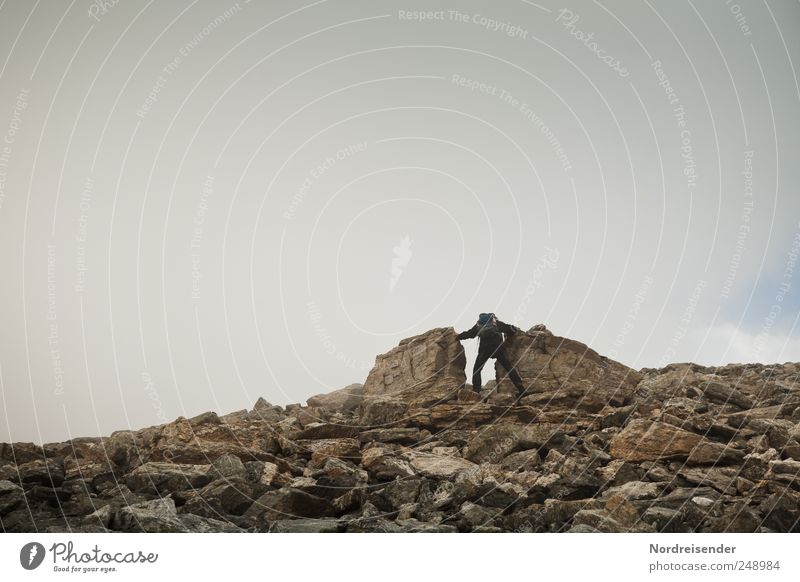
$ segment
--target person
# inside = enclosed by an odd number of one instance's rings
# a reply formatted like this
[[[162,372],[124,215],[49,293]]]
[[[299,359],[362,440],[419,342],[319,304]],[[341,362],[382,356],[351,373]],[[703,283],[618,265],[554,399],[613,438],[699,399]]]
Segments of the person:
[[[506,336],[523,333],[521,329],[498,320],[494,313],[481,313],[476,324],[468,330],[462,332],[457,335],[458,340],[469,339],[479,337],[478,353],[474,364],[472,380],[473,390],[480,393],[481,387],[481,371],[488,359],[495,358],[503,367],[506,371],[508,376],[517,389],[520,396],[526,391],[521,378],[509,359],[505,347]]]

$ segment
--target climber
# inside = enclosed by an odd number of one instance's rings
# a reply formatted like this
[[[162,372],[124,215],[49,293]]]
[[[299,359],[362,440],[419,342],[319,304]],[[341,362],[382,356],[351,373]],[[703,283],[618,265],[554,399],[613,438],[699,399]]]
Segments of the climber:
[[[516,388],[520,397],[526,391],[521,378],[509,360],[505,348],[505,339],[503,334],[512,335],[519,333],[524,333],[520,328],[505,323],[498,320],[494,313],[481,313],[477,322],[472,328],[457,335],[458,340],[468,339],[478,337],[480,342],[473,370],[472,382],[474,391],[481,392],[481,371],[488,359],[495,358],[503,367]]]

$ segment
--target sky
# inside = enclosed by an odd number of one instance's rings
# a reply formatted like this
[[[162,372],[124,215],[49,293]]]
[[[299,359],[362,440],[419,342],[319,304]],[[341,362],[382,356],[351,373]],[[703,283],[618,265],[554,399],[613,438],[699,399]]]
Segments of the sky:
[[[537,323],[636,369],[689,361],[705,364],[800,361],[800,168],[800,70],[800,4],[794,1],[529,2],[249,2],[39,1],[7,0],[0,5],[0,391],[0,441],[50,442],[144,427],[213,410],[221,414],[251,407],[259,397],[281,406],[365,380],[377,356],[408,337],[439,327],[469,328],[486,310],[526,330]],[[470,370],[478,346],[464,341]]]

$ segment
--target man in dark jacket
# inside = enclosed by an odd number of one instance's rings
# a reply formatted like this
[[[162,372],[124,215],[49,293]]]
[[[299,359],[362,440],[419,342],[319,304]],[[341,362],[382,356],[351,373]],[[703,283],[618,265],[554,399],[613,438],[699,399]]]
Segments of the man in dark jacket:
[[[457,335],[458,340],[479,337],[479,345],[477,357],[473,369],[472,383],[474,391],[481,392],[481,371],[488,359],[493,358],[497,359],[506,371],[509,377],[521,395],[526,391],[521,378],[509,360],[504,346],[505,342],[504,334],[511,335],[524,332],[515,326],[504,323],[498,320],[494,313],[481,313],[478,321],[472,328]]]

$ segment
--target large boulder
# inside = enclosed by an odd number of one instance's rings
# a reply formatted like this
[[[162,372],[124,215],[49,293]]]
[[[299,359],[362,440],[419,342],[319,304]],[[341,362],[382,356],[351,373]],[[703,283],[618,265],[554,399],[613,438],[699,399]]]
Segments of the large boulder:
[[[398,346],[386,353],[376,357],[376,361],[365,382],[363,390],[366,405],[370,399],[390,397],[413,406],[425,406],[444,401],[454,396],[460,387],[464,385],[466,379],[465,372],[466,359],[463,348],[452,327],[433,329],[420,335],[401,340]]]
[[[647,419],[635,419],[628,424],[625,429],[611,440],[610,452],[613,457],[629,461],[684,460],[692,464],[706,464],[727,463],[740,461],[744,456],[743,452],[709,440],[702,436],[666,423]]]
[[[325,394],[321,394],[310,397],[307,401],[309,407],[324,408],[332,411],[345,412],[350,412],[359,406],[363,400],[364,388],[363,384],[357,383],[348,385],[344,388]]]
[[[533,394],[524,398],[523,403],[532,405],[578,409],[590,412],[597,412],[607,405],[621,406],[629,402],[641,377],[640,373],[620,363],[600,355],[583,343],[553,335],[541,324],[524,333],[510,335],[505,344],[509,359]],[[501,364],[497,361],[495,366],[498,389],[514,390]]]

